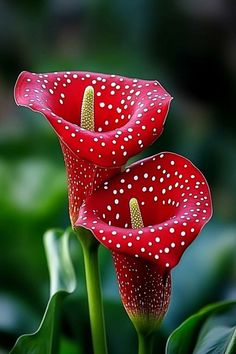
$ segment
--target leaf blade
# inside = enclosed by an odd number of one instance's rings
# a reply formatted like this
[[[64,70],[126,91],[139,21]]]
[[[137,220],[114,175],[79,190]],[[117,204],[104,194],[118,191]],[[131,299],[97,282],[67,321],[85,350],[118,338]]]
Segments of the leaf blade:
[[[69,253],[69,231],[64,232],[57,230],[48,230],[44,236],[44,243],[50,275],[50,297],[43,317],[38,329],[35,333],[23,335],[18,339],[10,354],[39,354],[43,353],[54,354],[58,353],[59,346],[58,339],[60,310],[63,299],[75,290],[76,284],[75,274]]]
[[[187,354],[191,352],[195,354],[202,354],[211,353],[209,346],[211,345],[220,345],[220,342],[217,344],[217,339],[216,332],[218,332],[217,328],[220,324],[219,314],[227,312],[231,313],[232,309],[236,306],[236,301],[227,301],[206,306],[201,310],[197,313],[193,315],[186,320],[176,329],[172,333],[169,337],[166,346],[165,354]],[[224,339],[227,344],[227,338],[231,338],[229,332],[225,331]],[[209,334],[210,330],[213,332],[210,334],[211,342],[209,339],[205,341],[206,336]],[[202,350],[205,342],[208,349],[204,348],[203,352]],[[218,353],[223,354],[222,351]],[[210,320],[213,323],[209,323]]]

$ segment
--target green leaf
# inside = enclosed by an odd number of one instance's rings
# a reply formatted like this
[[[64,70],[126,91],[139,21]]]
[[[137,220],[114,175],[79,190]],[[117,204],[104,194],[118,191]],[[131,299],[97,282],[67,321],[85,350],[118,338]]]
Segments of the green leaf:
[[[62,337],[61,341],[60,350],[60,354],[81,354],[82,352],[81,348],[80,347],[77,343],[72,342],[72,341],[65,337]]]
[[[196,354],[236,354],[236,301],[232,301],[230,302],[222,302],[210,305],[204,308],[186,320],[172,333],[168,339],[166,347],[166,354],[187,354],[191,353]]]
[[[70,294],[75,290],[76,282],[74,271],[69,252],[69,231],[64,232],[60,231],[50,230],[44,236],[44,243],[50,275],[50,298],[43,318],[38,330],[34,333],[21,336],[17,341],[10,354],[43,354],[56,354],[59,350],[59,324],[62,302],[66,295]]]

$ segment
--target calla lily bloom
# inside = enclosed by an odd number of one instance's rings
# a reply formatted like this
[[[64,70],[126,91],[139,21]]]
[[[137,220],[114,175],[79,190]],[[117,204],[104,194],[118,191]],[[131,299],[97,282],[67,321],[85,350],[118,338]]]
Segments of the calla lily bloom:
[[[171,97],[157,81],[149,81],[118,76],[84,72],[57,72],[45,74],[38,74],[26,72],[21,72],[15,87],[15,99],[17,104],[28,107],[35,111],[42,113],[52,126],[59,137],[64,155],[68,178],[70,213],[72,224],[77,220],[80,206],[83,201],[106,180],[117,174],[126,163],[129,158],[140,152],[155,141],[162,132],[171,99]]]
[[[121,296],[125,307],[135,325],[150,325],[154,328],[159,322],[167,310],[170,293],[170,270],[177,265],[184,251],[188,247],[211,217],[212,213],[212,206],[210,193],[208,185],[202,173],[187,159],[174,153],[164,152],[131,165],[122,173],[111,180],[105,182],[103,186],[87,199],[81,208],[79,218],[76,225],[90,230],[101,243],[112,251],[118,279]]]

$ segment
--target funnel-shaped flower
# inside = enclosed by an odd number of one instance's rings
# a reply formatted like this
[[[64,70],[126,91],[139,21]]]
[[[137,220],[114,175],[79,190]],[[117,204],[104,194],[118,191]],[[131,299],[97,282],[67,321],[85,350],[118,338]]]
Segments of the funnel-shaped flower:
[[[145,323],[145,319],[153,318],[153,325],[159,321],[167,309],[170,292],[170,271],[179,261],[184,251],[197,236],[212,214],[211,196],[206,180],[199,170],[188,159],[173,153],[165,152],[143,160],[130,166],[121,174],[108,181],[85,202],[81,209],[79,218],[76,224],[92,231],[95,236],[99,241],[113,252],[122,300],[130,317]]]
[[[111,75],[81,72],[66,72],[43,74],[24,72],[18,78],[15,89],[15,97],[17,104],[25,106],[43,114],[50,123],[59,137],[63,150],[68,176],[69,188],[70,213],[73,224],[77,218],[80,206],[84,199],[89,195],[103,182],[118,172],[128,159],[141,151],[156,140],[159,135],[161,134],[170,103],[171,97],[157,81],[148,81]]]

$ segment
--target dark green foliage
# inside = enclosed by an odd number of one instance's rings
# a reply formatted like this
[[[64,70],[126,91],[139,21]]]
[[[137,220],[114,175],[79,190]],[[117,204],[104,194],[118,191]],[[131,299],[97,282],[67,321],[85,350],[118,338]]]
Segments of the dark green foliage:
[[[167,337],[182,321],[209,303],[236,297],[235,279],[236,221],[236,191],[235,82],[234,1],[209,2],[156,0],[140,0],[132,3],[125,0],[105,1],[30,1],[2,0],[0,7],[0,226],[0,352],[6,354],[13,346],[18,336],[24,333],[31,333],[37,329],[47,304],[49,284],[47,266],[43,247],[42,236],[47,229],[54,227],[66,228],[69,224],[67,207],[66,180],[62,155],[56,136],[42,117],[26,109],[17,107],[13,99],[13,89],[16,78],[22,69],[43,72],[75,69],[119,73],[125,75],[159,80],[174,97],[163,135],[144,155],[150,155],[164,150],[175,151],[191,159],[204,173],[212,190],[214,211],[213,219],[200,236],[184,256],[180,264],[173,272],[173,293],[169,312],[156,341],[156,353],[163,353]],[[63,337],[61,354],[90,353],[92,349],[86,347],[90,334],[86,303],[82,257],[78,242],[73,240],[71,250],[78,280],[78,287],[75,293],[67,298],[63,305],[62,329]],[[101,249],[100,257],[110,354],[128,353],[133,354],[137,352],[135,333],[121,305],[111,259],[108,251]]]
[[[172,333],[168,340],[166,350],[166,354],[187,354],[191,353],[196,354],[234,354],[236,351],[236,302],[224,302],[216,304],[209,305],[194,315],[189,318]]]

